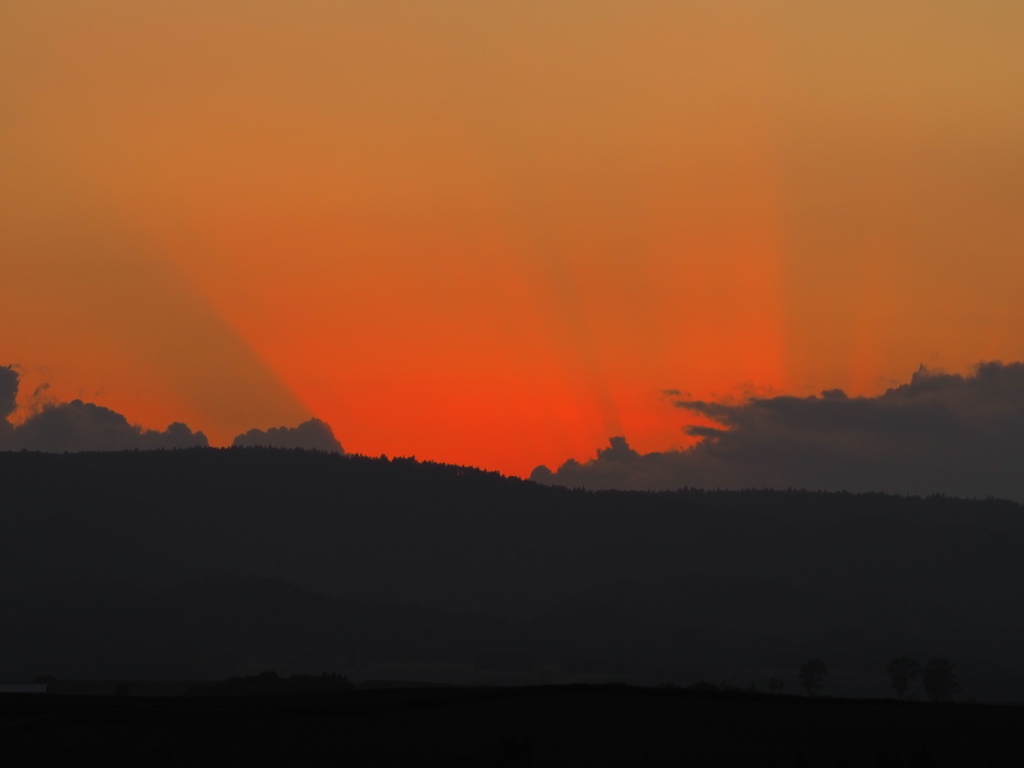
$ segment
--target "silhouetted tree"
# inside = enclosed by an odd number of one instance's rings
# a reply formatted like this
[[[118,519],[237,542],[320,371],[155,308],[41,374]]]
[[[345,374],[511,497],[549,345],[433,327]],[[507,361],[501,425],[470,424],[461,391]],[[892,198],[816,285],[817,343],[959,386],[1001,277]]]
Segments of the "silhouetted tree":
[[[929,698],[934,702],[950,698],[955,693],[960,690],[953,673],[955,665],[944,658],[938,657],[931,659],[925,664],[922,675],[922,683]]]
[[[768,689],[770,693],[774,694],[781,693],[785,686],[784,682],[774,677],[769,680],[768,685]]]
[[[809,696],[815,695],[822,688],[827,672],[827,666],[822,660],[815,659],[807,662],[801,665],[799,672],[800,685],[807,691]]]
[[[903,698],[910,684],[921,675],[921,665],[914,659],[907,657],[893,659],[888,665],[887,670],[891,685],[896,692],[899,699]]]

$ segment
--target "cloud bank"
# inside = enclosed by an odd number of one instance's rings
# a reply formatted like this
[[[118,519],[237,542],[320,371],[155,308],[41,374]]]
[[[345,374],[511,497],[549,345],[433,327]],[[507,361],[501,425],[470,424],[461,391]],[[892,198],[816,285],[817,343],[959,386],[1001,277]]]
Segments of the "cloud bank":
[[[78,400],[66,403],[47,404],[21,424],[14,426],[7,419],[15,410],[20,376],[12,366],[0,366],[0,450],[26,450],[56,452],[165,449],[208,446],[208,440],[202,432],[193,432],[183,423],[173,423],[164,431],[145,430],[139,426],[130,424],[124,416],[107,408]]]
[[[173,423],[164,431],[146,430],[139,426],[130,424],[124,416],[110,409],[80,400],[56,404],[47,403],[17,427],[7,419],[15,412],[20,380],[18,372],[13,366],[0,366],[0,451],[21,450],[60,452],[173,449],[210,446],[203,432],[194,432],[184,423]],[[283,427],[265,430],[253,429],[234,438],[233,447],[259,446],[279,448],[300,448],[345,453],[330,426],[315,417],[293,428]]]
[[[330,426],[321,420],[313,418],[293,428],[282,427],[265,430],[253,429],[234,438],[233,447],[252,447],[295,448],[312,449],[330,452],[344,453],[341,443],[336,439]]]
[[[616,437],[589,462],[568,461],[554,472],[540,465],[530,478],[543,483],[594,489],[631,489],[668,490],[682,487],[729,488],[767,487],[1004,497],[1024,502],[1024,363],[980,363],[968,377],[918,369],[910,382],[876,397],[849,397],[839,389],[806,398],[786,396],[752,399],[738,406],[677,398],[675,406],[712,418],[721,428],[691,427],[686,431],[702,440],[690,449],[642,454],[630,448],[625,438]]]

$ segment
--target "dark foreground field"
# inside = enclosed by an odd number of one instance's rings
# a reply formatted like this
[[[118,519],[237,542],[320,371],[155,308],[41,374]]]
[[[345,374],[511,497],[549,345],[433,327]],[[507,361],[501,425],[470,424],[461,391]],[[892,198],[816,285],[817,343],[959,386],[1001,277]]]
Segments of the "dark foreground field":
[[[440,688],[366,690],[310,695],[219,697],[182,696],[161,698],[0,695],[4,765],[45,764],[135,766],[433,765],[500,766],[979,766],[1020,765],[1024,707],[826,699],[607,685],[476,689]]]

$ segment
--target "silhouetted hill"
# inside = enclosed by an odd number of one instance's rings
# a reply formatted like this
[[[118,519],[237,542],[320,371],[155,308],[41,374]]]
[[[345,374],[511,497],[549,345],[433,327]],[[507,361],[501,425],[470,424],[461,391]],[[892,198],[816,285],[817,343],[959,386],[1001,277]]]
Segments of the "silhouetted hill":
[[[36,649],[31,666],[43,665],[42,648],[64,648],[72,636],[83,666],[100,657],[128,658],[141,646],[166,669],[182,658],[181,676],[203,654],[219,656],[216,677],[268,670],[359,674],[345,665],[373,658],[420,664],[438,682],[471,669],[509,675],[601,674],[654,681],[716,675],[742,683],[820,656],[835,670],[851,670],[844,684],[834,672],[830,685],[884,686],[884,665],[893,656],[946,656],[957,663],[966,696],[1024,698],[1019,654],[1024,618],[1016,609],[1024,598],[1024,508],[1006,501],[769,491],[587,492],[544,486],[477,470],[436,464],[273,449],[197,449],[161,452],[66,454],[0,453],[0,598],[21,621],[0,658],[0,673],[23,673],[26,657],[10,643]],[[360,626],[372,625],[373,650],[355,652]],[[154,645],[160,621],[177,628],[166,646]],[[104,639],[119,634],[122,654]],[[50,667],[30,672],[62,674]]]
[[[42,672],[60,679],[214,680],[276,668],[299,673],[351,671],[366,679],[390,671],[432,672],[435,680],[451,667],[475,669],[479,658],[521,652],[520,631],[497,619],[390,602],[331,599],[278,581],[210,579],[184,582],[167,588],[142,589],[117,582],[84,582],[55,585],[26,594],[11,591],[0,596],[0,615],[4,616],[5,631],[0,634],[0,674],[9,679],[29,679]]]
[[[287,695],[336,692],[353,690],[354,686],[346,677],[335,674],[279,676],[273,670],[261,674],[242,677],[233,677],[220,682],[194,686],[185,691],[188,696],[232,696]]]

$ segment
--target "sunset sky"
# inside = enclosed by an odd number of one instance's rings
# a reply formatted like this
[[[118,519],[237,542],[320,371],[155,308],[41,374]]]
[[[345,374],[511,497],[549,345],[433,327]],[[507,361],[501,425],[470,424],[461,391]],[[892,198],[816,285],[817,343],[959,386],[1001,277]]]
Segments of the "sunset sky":
[[[698,417],[674,406],[665,389],[696,400],[737,400],[752,393],[880,392],[907,380],[920,365],[962,373],[981,360],[1024,360],[1024,4],[1020,0],[964,1],[564,2],[110,1],[7,0],[0,7],[0,361],[21,366],[20,419],[47,401],[80,398],[112,408],[150,429],[183,420],[221,446],[251,427],[293,426],[313,415],[328,422],[346,450],[468,464],[526,476],[534,466],[586,458],[616,434],[642,453],[692,443],[681,429]]]

